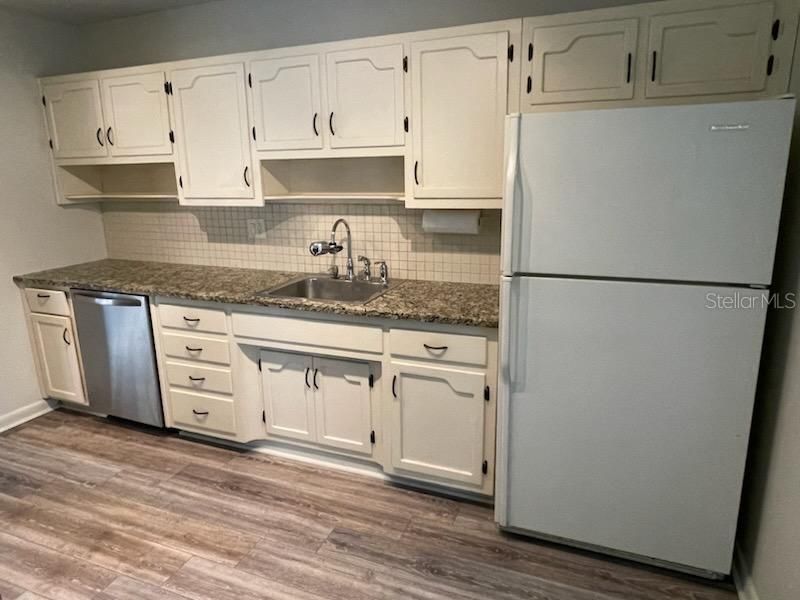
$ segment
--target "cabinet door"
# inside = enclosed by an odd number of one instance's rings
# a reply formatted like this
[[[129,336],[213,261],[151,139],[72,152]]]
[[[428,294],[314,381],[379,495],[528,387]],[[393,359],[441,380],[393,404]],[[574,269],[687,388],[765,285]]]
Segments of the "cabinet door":
[[[370,440],[371,426],[371,397],[369,383],[370,366],[359,362],[322,358],[314,358],[313,384],[315,388],[316,428],[318,443],[370,455],[373,447]]]
[[[179,70],[171,73],[172,102],[182,198],[191,199],[236,199],[255,198],[254,175],[251,160],[249,140],[249,129],[243,64],[237,63]]]
[[[772,2],[758,3],[655,16],[650,19],[649,48],[649,70],[646,91],[646,97],[662,97],[761,91],[766,84],[772,22],[774,7]]]
[[[312,359],[306,355],[268,351],[262,351],[261,356],[262,378],[267,434],[313,442],[315,438],[314,411],[314,397],[311,380],[312,374]]]
[[[478,372],[392,361],[392,391],[393,395],[392,424],[392,465],[398,469],[465,483],[480,485],[483,477],[482,468],[484,457],[484,399],[485,375]]]
[[[523,100],[532,105],[540,104],[627,99],[633,98],[634,55],[637,41],[638,19],[625,19],[590,23],[583,23],[535,28],[529,33],[530,79],[530,92],[526,87]]]
[[[106,120],[105,136],[111,156],[133,156],[172,155],[172,147],[169,137],[170,125],[167,99],[164,89],[165,76],[162,71],[136,75],[105,78],[101,81],[104,113]]]
[[[84,404],[86,403],[72,324],[70,317],[35,314],[30,315],[36,352],[39,360],[44,387],[49,398]]]
[[[83,158],[107,156],[107,151],[99,85],[97,79],[88,79],[61,83],[43,84],[42,88],[45,99],[45,109],[47,117],[49,133],[53,144],[53,153],[56,158]]]
[[[320,78],[319,59],[318,55],[310,55],[254,61],[250,66],[250,74],[252,81],[252,98],[255,128],[255,147],[259,150],[314,149],[322,148]]]
[[[325,125],[328,129],[331,148],[386,146],[404,145],[405,136],[403,127],[404,111],[403,73],[402,69],[403,51],[401,43],[387,46],[370,47],[327,53],[326,58],[328,115]]]
[[[416,42],[411,47],[412,99],[412,120],[414,196],[418,198],[500,198],[502,191],[504,121],[507,104],[507,32]]]

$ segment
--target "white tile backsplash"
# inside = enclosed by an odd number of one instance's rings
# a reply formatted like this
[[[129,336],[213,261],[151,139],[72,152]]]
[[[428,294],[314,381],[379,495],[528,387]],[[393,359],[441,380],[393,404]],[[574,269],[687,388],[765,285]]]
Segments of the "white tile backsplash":
[[[354,260],[358,255],[366,255],[373,261],[384,259],[388,262],[391,276],[400,278],[498,284],[499,280],[500,211],[483,210],[479,235],[428,234],[422,231],[422,210],[407,210],[403,206],[346,204],[272,204],[256,208],[188,208],[169,203],[143,202],[123,202],[103,204],[103,218],[109,257],[116,258],[321,273],[335,261],[343,270],[345,252],[335,257],[312,257],[307,250],[311,241],[329,239],[331,226],[337,218],[344,217],[352,228]],[[266,231],[263,239],[248,240],[247,219],[264,219]],[[344,228],[340,227],[337,237],[344,242]]]

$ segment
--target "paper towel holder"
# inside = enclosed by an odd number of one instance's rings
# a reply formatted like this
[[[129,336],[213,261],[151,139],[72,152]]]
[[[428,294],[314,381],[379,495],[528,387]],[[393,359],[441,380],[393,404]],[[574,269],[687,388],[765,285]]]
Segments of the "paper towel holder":
[[[474,210],[435,209],[433,210],[423,210],[422,221],[422,228],[424,232],[429,233],[470,235],[478,235],[480,232],[481,210]]]

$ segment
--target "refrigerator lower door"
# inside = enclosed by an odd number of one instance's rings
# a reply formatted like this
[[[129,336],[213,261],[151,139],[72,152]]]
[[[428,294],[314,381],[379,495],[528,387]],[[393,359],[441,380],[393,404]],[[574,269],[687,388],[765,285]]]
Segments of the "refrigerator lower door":
[[[503,273],[511,273],[770,285],[795,104],[794,100],[781,100],[524,114],[519,124],[517,187],[507,184],[504,237],[511,245],[512,263]]]
[[[507,409],[501,424],[506,463],[502,468],[505,487],[501,495],[506,526],[715,573],[728,573],[730,568],[765,317],[767,292],[742,288],[551,278],[522,277],[511,280],[507,310],[513,324],[506,339]],[[737,302],[744,308],[720,308],[723,302]]]

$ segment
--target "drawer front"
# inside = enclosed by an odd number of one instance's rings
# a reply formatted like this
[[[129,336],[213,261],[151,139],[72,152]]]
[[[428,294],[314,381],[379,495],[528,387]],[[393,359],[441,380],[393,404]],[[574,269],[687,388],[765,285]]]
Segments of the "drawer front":
[[[224,311],[220,310],[177,305],[159,304],[158,308],[160,323],[162,327],[191,331],[225,334],[228,332],[226,315]]]
[[[179,386],[200,392],[204,391],[229,395],[233,393],[231,369],[197,365],[190,365],[166,361],[167,376],[170,386]]]
[[[362,352],[383,353],[383,330],[379,327],[309,320],[307,319],[233,312],[232,319],[234,335],[250,338],[319,347],[343,349],[347,350],[356,349]]]
[[[175,426],[179,428],[217,432],[232,435],[236,434],[234,405],[232,400],[223,399],[201,394],[176,390],[170,390],[170,397],[172,417]]]
[[[473,336],[433,332],[392,329],[389,336],[390,349],[392,356],[484,366],[487,360],[487,339],[481,336]]]
[[[230,354],[229,343],[227,339],[218,339],[167,332],[162,332],[162,343],[163,351],[166,356],[180,359],[230,365]]]
[[[52,290],[33,288],[27,288],[24,290],[27,303],[30,310],[32,312],[63,316],[71,316],[68,300],[65,292]]]

